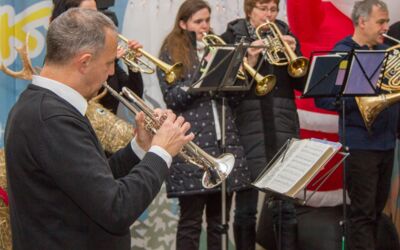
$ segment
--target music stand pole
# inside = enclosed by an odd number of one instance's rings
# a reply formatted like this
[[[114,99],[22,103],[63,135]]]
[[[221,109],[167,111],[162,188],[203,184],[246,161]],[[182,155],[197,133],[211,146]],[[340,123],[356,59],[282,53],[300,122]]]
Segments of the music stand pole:
[[[222,246],[222,250],[226,250],[228,249],[229,241],[228,232],[229,226],[227,225],[226,192],[226,180],[221,183],[221,210],[222,208],[221,218],[222,234],[221,232]],[[222,98],[222,105],[221,110],[222,108],[221,116],[222,114],[221,121],[221,145],[222,153],[226,153],[226,143],[225,139],[226,130],[225,132],[226,122],[226,112],[225,105],[226,99],[224,95]]]
[[[240,44],[235,47],[233,51],[226,55],[212,68],[208,68],[206,73],[201,74],[199,79],[194,82],[189,89],[189,91],[200,92],[211,91],[221,96],[222,105],[221,118],[221,140],[220,147],[222,152],[226,153],[226,98],[224,94],[225,91],[246,91],[251,87],[247,84],[247,77],[245,81],[246,84],[235,86],[232,85],[236,79],[239,68],[244,56],[245,50],[248,46],[244,46],[242,41]],[[225,179],[221,184],[221,223],[218,228],[221,236],[221,244],[222,250],[227,250],[229,245],[228,229],[229,227],[227,223],[229,214],[227,212],[227,185]],[[222,67],[227,67],[219,71],[223,73],[222,78],[216,80],[215,76],[219,72],[215,70]],[[211,46],[212,47],[231,47],[233,46],[221,45]],[[207,79],[210,75],[214,75],[214,78]],[[208,81],[214,84],[203,84]],[[226,63],[223,62],[228,62],[228,66]],[[204,55],[202,62],[204,61]]]
[[[344,160],[342,164],[343,169],[342,172],[342,177],[343,193],[342,191],[343,201],[342,210],[343,214],[343,218],[341,222],[342,230],[343,230],[342,235],[342,247],[341,245],[342,250],[346,250],[347,227],[347,209],[346,192],[347,188],[346,187],[347,183],[346,178],[346,160]],[[343,150],[346,154],[349,151],[347,145],[346,147],[345,118],[346,118],[345,113],[345,98],[341,97],[342,103],[342,125],[341,123],[342,128],[342,132],[343,138],[342,137]]]

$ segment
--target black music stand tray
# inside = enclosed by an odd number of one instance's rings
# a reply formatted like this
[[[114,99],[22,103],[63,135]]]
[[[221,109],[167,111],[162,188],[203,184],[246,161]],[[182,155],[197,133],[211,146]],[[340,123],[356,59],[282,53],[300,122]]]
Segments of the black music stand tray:
[[[327,97],[336,98],[335,106],[341,105],[342,123],[342,154],[349,156],[348,147],[346,146],[345,119],[345,112],[346,98],[358,96],[372,96],[380,94],[381,90],[377,83],[382,80],[386,66],[388,54],[383,50],[370,50],[353,50],[351,51],[325,51],[313,52],[311,56],[312,61],[305,88],[303,93],[302,98],[307,98],[311,97],[316,98]],[[347,224],[346,197],[346,162],[343,160],[343,220],[341,224],[343,228],[342,243],[342,250],[346,249]]]
[[[196,72],[193,76],[193,82],[187,91],[192,93],[199,92],[211,92],[218,95],[222,100],[221,125],[221,148],[224,153],[226,150],[225,133],[226,121],[225,108],[226,98],[223,92],[242,91],[246,91],[250,89],[253,81],[249,82],[245,73],[245,80],[237,80],[237,75],[248,47],[241,42],[237,45],[216,45],[208,46],[205,53]],[[220,233],[222,237],[222,250],[227,250],[229,241],[228,236],[228,231],[229,227],[227,223],[226,204],[226,184],[224,180],[221,185],[221,190],[222,202],[221,206],[222,216],[220,228]]]
[[[193,92],[216,91],[214,92],[235,91],[248,91],[251,87],[251,82],[249,82],[246,75],[246,79],[237,82],[237,75],[244,58],[247,47],[241,43],[237,46],[231,45],[214,45],[211,47],[207,47],[206,52],[201,61],[192,79],[199,79],[192,83],[188,91]]]

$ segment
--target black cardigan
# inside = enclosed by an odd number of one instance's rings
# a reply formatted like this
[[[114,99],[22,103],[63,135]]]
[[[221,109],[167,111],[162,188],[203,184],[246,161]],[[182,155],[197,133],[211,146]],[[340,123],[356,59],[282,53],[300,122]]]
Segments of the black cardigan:
[[[140,215],[155,197],[168,173],[166,164],[159,156],[148,152],[141,163],[129,146],[115,153],[108,161],[88,120],[77,111],[73,106],[50,91],[30,84],[23,93],[9,115],[5,133],[5,143],[10,204],[10,210],[13,244],[14,250],[23,249],[130,249],[130,226]]]

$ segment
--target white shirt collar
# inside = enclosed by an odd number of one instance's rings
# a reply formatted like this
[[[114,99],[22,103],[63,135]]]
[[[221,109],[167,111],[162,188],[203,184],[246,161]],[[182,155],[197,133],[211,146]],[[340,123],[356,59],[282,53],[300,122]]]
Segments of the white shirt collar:
[[[40,76],[36,75],[33,75],[32,82],[32,84],[49,90],[53,92],[57,95],[65,100],[78,110],[83,116],[87,113],[86,112],[88,104],[85,98],[75,90],[72,88],[64,84],[54,80]]]

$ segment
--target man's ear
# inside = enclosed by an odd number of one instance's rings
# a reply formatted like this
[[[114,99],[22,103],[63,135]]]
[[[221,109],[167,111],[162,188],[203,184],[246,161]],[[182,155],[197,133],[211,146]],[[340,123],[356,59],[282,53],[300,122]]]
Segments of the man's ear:
[[[88,69],[91,62],[93,58],[93,55],[90,53],[81,53],[83,54],[77,55],[76,60],[76,64],[79,71],[79,72],[83,74],[86,73],[87,69]]]
[[[360,16],[358,20],[358,26],[363,27],[365,26],[365,21],[368,19],[364,18],[366,17]]]

